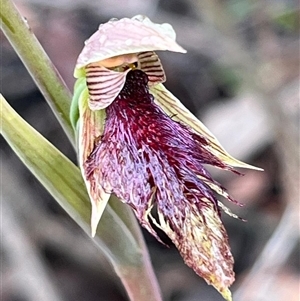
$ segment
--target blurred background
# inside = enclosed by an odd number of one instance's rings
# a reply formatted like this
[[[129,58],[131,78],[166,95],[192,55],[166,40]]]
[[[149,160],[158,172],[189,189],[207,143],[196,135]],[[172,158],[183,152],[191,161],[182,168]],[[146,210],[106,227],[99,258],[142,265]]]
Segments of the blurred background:
[[[205,123],[231,154],[249,163],[263,168],[264,172],[242,170],[244,177],[212,170],[213,174],[228,190],[233,197],[246,205],[241,208],[226,204],[247,223],[223,215],[235,260],[236,281],[232,288],[235,301],[295,301],[299,300],[299,123],[300,118],[299,101],[299,2],[292,0],[102,0],[95,1],[73,0],[25,0],[14,1],[71,90],[74,83],[73,70],[84,41],[103,23],[114,17],[121,18],[143,13],[156,23],[171,23],[176,32],[178,43],[188,50],[187,54],[159,53],[167,76],[166,86],[197,116]],[[89,238],[66,214],[22,164],[1,137],[1,208],[1,301],[100,301],[123,301],[128,300],[121,284],[110,265]],[[1,92],[14,108],[32,125],[64,153],[75,162],[75,153],[52,113],[19,59],[1,32]],[[185,266],[175,247],[166,248],[143,230],[150,251],[151,257],[165,301],[221,301],[223,297]]]

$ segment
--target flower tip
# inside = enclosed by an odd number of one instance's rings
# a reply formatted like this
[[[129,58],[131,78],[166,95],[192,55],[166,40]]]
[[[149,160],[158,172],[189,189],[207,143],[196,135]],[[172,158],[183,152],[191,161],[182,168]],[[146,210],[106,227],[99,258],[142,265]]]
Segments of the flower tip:
[[[94,212],[96,211],[92,209],[91,226],[91,236],[94,237],[95,237],[98,224],[100,220],[101,216],[102,215],[97,214],[97,212]]]
[[[91,236],[94,237],[96,233],[98,225],[106,206],[110,197],[110,194],[104,193],[104,195],[102,194],[100,201],[99,199],[92,202],[91,225]]]
[[[240,164],[235,167],[237,167],[249,169],[259,171],[264,171],[264,169],[259,167],[254,166],[243,162],[239,161]]]
[[[226,301],[232,301],[232,296],[231,292],[227,287],[224,291],[220,291],[221,294]]]
[[[181,46],[177,44],[177,45],[176,49],[175,46],[173,51],[181,53],[187,53],[187,50],[182,47]]]
[[[239,168],[248,169],[259,171],[264,171],[262,168],[254,166],[236,159],[230,155],[226,152],[224,156],[224,154],[221,154],[221,160],[227,164],[233,167]]]
[[[264,169],[263,168],[252,166],[252,169],[259,171],[262,171],[263,173]]]
[[[95,227],[94,228],[92,224],[91,227],[91,237],[94,238],[96,234],[96,230],[97,226]]]
[[[95,237],[96,231],[97,231],[97,227],[101,218],[102,214],[104,210],[104,207],[102,211],[102,212],[97,208],[94,207],[96,206],[92,206],[92,210],[91,223],[91,236],[94,237]]]

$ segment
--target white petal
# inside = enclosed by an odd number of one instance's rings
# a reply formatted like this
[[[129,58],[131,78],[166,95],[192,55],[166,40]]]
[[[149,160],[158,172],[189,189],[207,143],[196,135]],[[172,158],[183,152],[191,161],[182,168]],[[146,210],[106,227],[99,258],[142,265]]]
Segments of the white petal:
[[[162,50],[166,50],[185,53],[185,50],[175,42],[175,33],[171,25],[167,24],[156,24],[152,22],[148,18],[141,16],[137,16],[131,19],[125,18],[118,20],[112,20],[104,24],[100,25],[99,30],[95,33],[86,41],[83,49],[77,60],[76,69],[79,69],[91,63],[101,61],[113,57],[125,54],[136,53],[148,51]]]

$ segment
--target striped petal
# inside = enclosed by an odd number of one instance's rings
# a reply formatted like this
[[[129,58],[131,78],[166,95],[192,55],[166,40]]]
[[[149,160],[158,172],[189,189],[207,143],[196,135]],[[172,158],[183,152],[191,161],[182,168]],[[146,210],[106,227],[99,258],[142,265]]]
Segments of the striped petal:
[[[84,89],[79,97],[78,103],[79,115],[80,117],[78,123],[78,155],[79,163],[83,176],[91,201],[92,206],[91,227],[92,236],[95,235],[97,226],[105,208],[110,197],[110,194],[105,192],[101,185],[101,179],[98,177],[92,177],[88,179],[86,177],[85,171],[83,167],[84,163],[93,149],[95,144],[100,140],[104,129],[105,117],[105,110],[100,110],[94,111],[90,110],[88,103],[88,90]]]
[[[149,82],[148,85],[151,86],[161,83],[165,82],[166,78],[165,73],[160,60],[156,54],[156,53],[152,51],[147,51],[149,52],[144,52],[137,54],[138,62],[138,68],[140,69],[147,74]]]
[[[126,75],[130,69],[123,72],[119,72],[108,69],[100,65],[95,63],[96,64],[90,64],[85,68],[86,76],[86,80],[89,93],[89,106],[91,110],[98,110],[103,109],[110,105],[121,91],[124,85],[126,79]]]
[[[190,127],[197,133],[206,138],[210,142],[206,147],[212,154],[216,156],[225,164],[230,168],[231,167],[250,168],[248,169],[263,170],[238,160],[231,156],[221,145],[217,139],[200,120],[196,117],[170,92],[161,84],[153,86],[151,86],[150,90],[154,97],[156,102],[164,111],[164,112],[170,116],[173,116],[173,119],[182,122]]]

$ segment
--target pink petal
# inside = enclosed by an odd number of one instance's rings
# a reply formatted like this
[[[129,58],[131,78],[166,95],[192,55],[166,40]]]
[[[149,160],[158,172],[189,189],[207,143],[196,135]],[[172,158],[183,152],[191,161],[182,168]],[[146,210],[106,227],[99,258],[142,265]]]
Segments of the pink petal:
[[[125,54],[136,53],[148,51],[162,50],[166,50],[185,53],[185,50],[175,42],[175,33],[170,24],[156,24],[151,22],[147,17],[141,16],[136,16],[131,19],[125,18],[118,20],[112,20],[104,24],[101,24],[98,31],[91,36],[85,43],[85,45],[81,53],[78,58],[76,66],[77,69],[81,68],[91,63],[100,61],[117,56]]]

